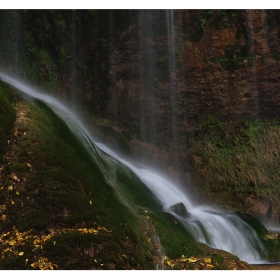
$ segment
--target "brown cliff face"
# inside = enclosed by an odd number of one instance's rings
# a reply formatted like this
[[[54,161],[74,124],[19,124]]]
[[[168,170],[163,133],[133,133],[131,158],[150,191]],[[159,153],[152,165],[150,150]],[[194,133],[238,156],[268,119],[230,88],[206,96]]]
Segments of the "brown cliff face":
[[[212,15],[204,18],[203,11],[185,11],[174,11],[174,47],[170,46],[171,34],[167,32],[167,27],[168,16],[162,12],[147,13],[134,19],[132,23],[120,36],[119,47],[115,48],[110,57],[109,62],[110,67],[109,74],[110,85],[107,103],[107,114],[115,119],[121,124],[135,130],[138,137],[143,141],[147,141],[165,148],[175,140],[172,136],[172,126],[177,125],[178,133],[176,142],[185,142],[184,135],[198,125],[205,116],[216,115],[220,118],[229,119],[239,116],[263,117],[272,118],[277,115],[279,106],[279,63],[275,58],[279,52],[278,41],[278,30],[272,21],[269,26],[267,11],[235,11],[230,12],[212,11]],[[152,36],[147,38],[146,24],[149,16]],[[157,34],[156,24],[162,24],[165,34]],[[170,54],[175,53],[175,67],[170,66]],[[199,40],[193,41],[193,34],[201,33]],[[205,25],[202,30],[199,21],[205,19]],[[220,22],[224,25],[216,27]]]

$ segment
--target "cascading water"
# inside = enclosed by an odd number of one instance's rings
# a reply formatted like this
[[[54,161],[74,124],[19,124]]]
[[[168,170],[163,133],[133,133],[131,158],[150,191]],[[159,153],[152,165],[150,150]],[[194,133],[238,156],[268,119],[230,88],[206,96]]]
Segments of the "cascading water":
[[[259,251],[262,250],[262,245],[255,232],[250,226],[234,214],[221,211],[210,207],[194,205],[189,199],[186,193],[181,190],[166,177],[142,165],[133,163],[120,156],[105,145],[96,141],[95,137],[89,132],[76,115],[71,112],[68,108],[55,98],[47,94],[42,93],[20,81],[0,71],[0,78],[4,81],[10,84],[22,92],[27,96],[37,99],[43,102],[53,109],[66,123],[73,132],[83,143],[92,157],[98,164],[103,172],[106,179],[110,184],[117,188],[117,179],[111,172],[117,164],[121,164],[131,170],[151,191],[160,202],[164,211],[168,212],[175,216],[195,238],[198,241],[205,243],[210,246],[227,251],[250,263],[265,262],[261,258]],[[174,210],[174,205],[182,204],[185,211],[182,212]]]

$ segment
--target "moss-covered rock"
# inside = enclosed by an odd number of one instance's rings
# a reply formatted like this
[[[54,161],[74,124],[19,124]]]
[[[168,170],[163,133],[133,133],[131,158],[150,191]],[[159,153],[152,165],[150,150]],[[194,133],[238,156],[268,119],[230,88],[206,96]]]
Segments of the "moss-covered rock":
[[[10,135],[11,134],[15,119],[16,116],[14,107],[12,106],[10,97],[7,93],[7,91],[10,91],[9,87],[4,83],[0,80],[0,118],[1,122],[0,129],[0,165],[2,162],[2,157],[6,149],[9,134]]]

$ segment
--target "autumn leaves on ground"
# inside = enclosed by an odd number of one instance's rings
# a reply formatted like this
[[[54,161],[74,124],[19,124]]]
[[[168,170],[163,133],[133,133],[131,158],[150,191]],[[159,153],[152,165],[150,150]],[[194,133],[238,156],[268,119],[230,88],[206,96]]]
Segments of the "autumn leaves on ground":
[[[249,265],[228,253],[210,248],[197,242],[168,214],[139,208],[129,209],[120,202],[111,187],[106,183],[102,174],[85,149],[68,128],[48,107],[38,101],[26,102],[8,86],[0,81],[0,138],[1,142],[0,149],[1,154],[0,165],[0,269],[155,269],[157,265],[169,269],[193,269],[198,270],[221,269],[250,269]],[[137,192],[134,185],[135,195],[139,201],[149,200],[139,191]],[[162,244],[165,252],[159,253],[159,249]],[[161,241],[161,245],[158,242],[157,235]]]

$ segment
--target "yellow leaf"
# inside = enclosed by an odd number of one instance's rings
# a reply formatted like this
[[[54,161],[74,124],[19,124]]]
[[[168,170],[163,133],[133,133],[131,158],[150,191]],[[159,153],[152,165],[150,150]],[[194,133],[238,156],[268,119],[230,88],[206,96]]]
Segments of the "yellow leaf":
[[[206,258],[203,260],[207,263],[211,263],[211,258]]]
[[[24,254],[24,252],[21,252],[17,254],[20,256],[23,256]]]
[[[213,268],[214,266],[210,264],[205,265],[209,268]]]
[[[19,195],[19,193],[20,192],[16,191],[16,194]]]
[[[1,220],[2,221],[6,220],[6,215],[5,214],[1,215],[0,221]]]
[[[197,258],[193,257],[189,258],[187,260],[192,263],[196,262],[199,260]]]
[[[13,205],[14,205],[14,201],[12,200],[9,202]]]
[[[15,241],[13,240],[11,240],[7,243],[12,246],[15,245]]]
[[[92,204],[92,200],[90,200],[89,203]]]
[[[12,178],[15,182],[16,181],[18,180],[18,177],[15,175],[13,175]]]
[[[56,241],[53,241],[53,245],[56,245]]]

